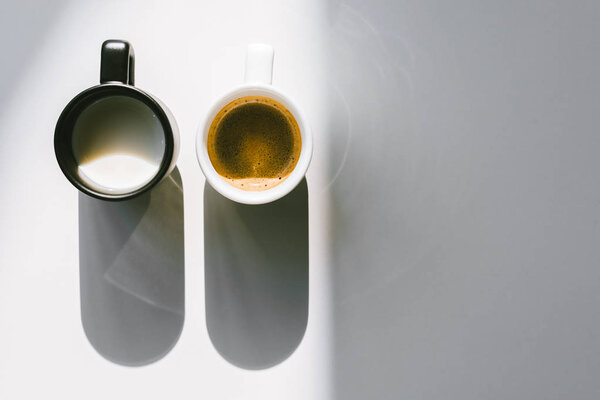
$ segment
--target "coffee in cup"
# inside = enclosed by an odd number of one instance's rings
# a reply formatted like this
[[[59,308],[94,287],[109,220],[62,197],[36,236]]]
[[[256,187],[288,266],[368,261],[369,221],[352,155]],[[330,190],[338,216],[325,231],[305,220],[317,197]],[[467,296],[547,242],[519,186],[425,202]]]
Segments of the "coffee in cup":
[[[199,128],[196,141],[196,151],[199,163],[208,183],[218,192],[229,199],[246,204],[265,204],[276,200],[290,193],[303,179],[309,166],[313,149],[312,134],[306,119],[298,107],[290,97],[271,84],[274,53],[272,46],[264,44],[252,44],[247,47],[245,73],[245,82],[221,96],[212,104]]]
[[[207,140],[208,152],[211,162],[218,174],[234,187],[248,191],[259,191],[268,190],[282,183],[296,167],[300,154],[302,140],[298,124],[292,114],[285,106],[271,98],[263,96],[244,96],[230,102],[221,109],[212,122]]]

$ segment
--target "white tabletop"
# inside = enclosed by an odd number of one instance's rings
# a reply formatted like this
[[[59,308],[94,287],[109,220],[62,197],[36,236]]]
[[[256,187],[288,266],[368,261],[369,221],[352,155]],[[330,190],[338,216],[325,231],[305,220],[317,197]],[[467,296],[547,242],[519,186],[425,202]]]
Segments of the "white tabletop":
[[[565,399],[595,399],[600,393],[598,378],[600,275],[599,216],[600,210],[598,107],[600,100],[599,4],[536,2],[486,4],[467,0],[455,2],[265,1],[230,2],[32,1],[1,3],[0,136],[0,398],[287,399]],[[160,98],[173,111],[181,132],[182,148],[177,165],[183,190],[171,181],[169,199],[133,207],[136,220],[123,229],[115,227],[119,210],[82,198],[60,172],[53,151],[54,126],[63,107],[78,92],[99,82],[100,43],[109,38],[130,40],[136,52],[136,85]],[[274,224],[247,224],[262,211],[241,209],[222,201],[207,189],[194,152],[196,128],[213,99],[243,80],[244,47],[250,42],[267,42],[275,47],[274,84],[291,95],[305,111],[315,136],[315,153],[304,188],[289,200],[294,206],[275,208]],[[83,275],[81,271],[116,260],[120,267],[135,259],[132,270]],[[283,237],[295,240],[288,253],[267,251]],[[122,329],[136,317],[147,334]],[[273,260],[298,269],[280,275]],[[131,339],[138,335],[150,345],[138,347]],[[161,264],[162,250],[176,252]],[[253,262],[243,263],[244,251]]]

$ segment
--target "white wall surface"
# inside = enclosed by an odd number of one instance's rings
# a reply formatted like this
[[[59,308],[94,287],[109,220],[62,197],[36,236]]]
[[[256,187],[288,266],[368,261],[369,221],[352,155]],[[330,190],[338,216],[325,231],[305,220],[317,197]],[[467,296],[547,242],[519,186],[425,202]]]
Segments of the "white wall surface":
[[[0,399],[74,398],[285,399],[599,399],[600,309],[600,157],[599,121],[600,87],[600,6],[597,2],[535,1],[514,2],[309,0],[305,1],[205,2],[29,1],[0,3],[0,32],[3,38],[0,73]],[[60,172],[53,153],[53,129],[62,108],[78,92],[98,82],[100,43],[107,38],[128,39],[136,51],[136,85],[158,96],[173,112],[181,129],[182,149],[178,164],[183,190],[185,284],[185,320],[179,339],[163,358],[132,367],[110,361],[90,344],[81,324],[82,300],[89,291],[80,285],[81,252],[96,249],[81,230],[82,200]],[[270,42],[275,48],[274,83],[294,97],[310,119],[315,138],[315,155],[307,178],[308,212],[308,318],[302,339],[292,354],[279,357],[270,369],[244,363],[253,353],[244,337],[211,338],[207,327],[207,304],[219,298],[214,286],[205,287],[205,264],[214,248],[204,249],[206,231],[225,237],[204,215],[214,204],[194,155],[195,128],[213,98],[242,80],[245,44],[256,41]],[[161,233],[151,216],[164,214],[150,207],[123,248],[152,253],[152,242],[137,239]],[[166,322],[148,301],[139,318],[160,332]],[[116,329],[127,308],[113,309],[95,331]],[[218,208],[227,227],[241,227],[246,214]],[[269,323],[283,321],[253,308],[260,321],[250,333],[268,332]],[[235,234],[235,248],[264,250],[250,236]],[[287,344],[287,331],[273,325],[274,342]],[[231,284],[224,293],[246,293],[243,285]],[[251,305],[263,304],[259,293],[249,291]],[[230,324],[217,311],[208,322]],[[248,288],[260,287],[250,274]],[[137,259],[119,252],[116,260]],[[231,307],[244,311],[238,298]]]

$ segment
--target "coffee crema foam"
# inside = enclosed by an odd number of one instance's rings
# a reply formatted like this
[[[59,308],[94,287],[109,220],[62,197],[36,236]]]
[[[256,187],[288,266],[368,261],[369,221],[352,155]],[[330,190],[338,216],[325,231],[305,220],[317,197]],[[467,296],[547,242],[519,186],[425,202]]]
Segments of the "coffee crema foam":
[[[234,100],[222,108],[213,120],[210,127],[207,142],[207,147],[210,160],[217,173],[232,186],[247,191],[264,191],[277,186],[289,176],[296,166],[301,150],[301,136],[299,127],[292,113],[284,106],[271,98],[263,96],[246,96]]]

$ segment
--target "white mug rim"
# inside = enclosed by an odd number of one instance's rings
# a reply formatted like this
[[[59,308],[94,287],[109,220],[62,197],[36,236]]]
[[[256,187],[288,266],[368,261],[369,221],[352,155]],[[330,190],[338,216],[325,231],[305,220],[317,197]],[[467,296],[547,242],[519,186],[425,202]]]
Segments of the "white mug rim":
[[[265,204],[279,199],[291,192],[304,178],[312,157],[312,134],[302,112],[290,98],[280,90],[270,85],[258,83],[246,83],[236,87],[221,96],[212,104],[198,128],[196,139],[196,153],[198,161],[208,183],[220,194],[234,201],[245,204]],[[229,184],[215,170],[208,155],[207,142],[208,133],[213,120],[221,109],[230,102],[238,98],[253,95],[260,95],[271,98],[281,103],[291,112],[299,126],[302,141],[300,154],[297,164],[289,176],[277,186],[263,191],[244,191]]]

